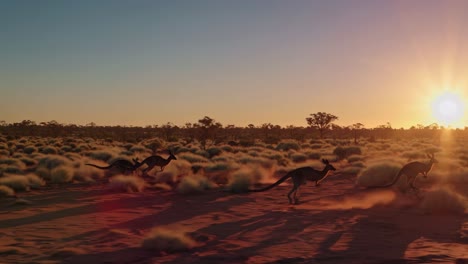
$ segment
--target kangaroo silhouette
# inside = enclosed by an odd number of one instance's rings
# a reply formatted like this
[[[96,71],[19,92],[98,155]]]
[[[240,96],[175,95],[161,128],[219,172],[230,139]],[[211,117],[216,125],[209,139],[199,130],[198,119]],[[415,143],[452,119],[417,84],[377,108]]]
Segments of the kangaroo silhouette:
[[[428,163],[424,163],[417,161],[411,162],[404,165],[400,170],[392,182],[386,185],[380,186],[372,186],[369,188],[384,188],[392,186],[397,182],[402,175],[406,175],[407,179],[407,184],[414,190],[419,190],[414,185],[417,175],[422,174],[427,179],[427,175],[432,168],[434,164],[438,162],[434,157],[434,153],[430,154],[432,155],[426,154],[430,160]]]
[[[334,166],[330,164],[328,160],[322,158],[322,163],[326,165],[322,171],[317,170],[309,166],[307,167],[301,167],[293,170],[289,172],[284,176],[274,183],[264,188],[258,189],[252,189],[247,191],[252,192],[261,192],[269,190],[280,184],[290,178],[292,178],[293,183],[293,187],[287,196],[290,204],[298,204],[297,191],[301,185],[305,185],[307,181],[315,181],[317,187],[319,186],[321,181],[325,179],[329,172],[330,171],[334,171],[336,170]],[[294,193],[294,199],[292,199],[290,195]]]

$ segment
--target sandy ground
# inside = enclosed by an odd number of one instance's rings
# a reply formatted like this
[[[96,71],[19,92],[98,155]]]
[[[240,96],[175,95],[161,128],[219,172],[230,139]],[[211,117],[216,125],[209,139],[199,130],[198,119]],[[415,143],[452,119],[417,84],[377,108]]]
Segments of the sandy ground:
[[[20,202],[9,199],[0,200],[0,263],[267,263],[468,263],[468,215],[448,213],[430,214],[424,212],[419,205],[421,200],[413,194],[403,194],[388,190],[372,191],[354,187],[353,176],[334,175],[317,187],[310,183],[300,189],[301,205],[288,205],[286,195],[290,187],[285,183],[265,193],[233,194],[217,191],[211,191],[196,195],[182,195],[172,191],[146,190],[141,193],[114,193],[107,190],[106,185],[81,186],[73,185],[62,187],[55,186],[22,194]],[[142,248],[142,242],[147,233],[154,227],[187,232],[198,244],[186,252],[168,253]]]

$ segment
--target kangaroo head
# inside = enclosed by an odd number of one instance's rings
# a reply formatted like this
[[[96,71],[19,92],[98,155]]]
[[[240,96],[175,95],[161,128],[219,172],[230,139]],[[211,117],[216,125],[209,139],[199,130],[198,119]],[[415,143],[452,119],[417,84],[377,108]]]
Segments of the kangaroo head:
[[[336,169],[332,164],[331,165],[327,159],[322,159],[322,163],[323,163],[326,165],[325,169],[335,171]]]
[[[431,170],[434,163],[438,163],[439,162],[435,159],[434,154],[435,153],[431,153],[431,155],[430,155],[427,153],[428,158],[430,159],[428,164],[427,165],[427,171],[424,173],[423,174],[424,177],[427,178],[427,173]]]
[[[172,152],[173,151],[168,150],[168,151],[170,155],[168,159],[171,160],[171,159],[176,160],[177,160],[177,159]]]
[[[427,156],[430,160],[429,162],[430,164],[437,163],[438,163],[438,160],[435,159],[434,154],[433,152],[430,156],[427,152]]]
[[[133,161],[135,165],[139,165],[142,163],[139,162],[139,158],[132,158],[132,162]]]

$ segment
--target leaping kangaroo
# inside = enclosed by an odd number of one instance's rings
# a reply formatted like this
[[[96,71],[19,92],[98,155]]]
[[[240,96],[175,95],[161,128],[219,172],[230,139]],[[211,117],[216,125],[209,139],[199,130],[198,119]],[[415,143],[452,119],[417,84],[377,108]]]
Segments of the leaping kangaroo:
[[[249,190],[249,192],[261,192],[269,190],[276,186],[280,184],[289,178],[292,178],[293,183],[293,187],[287,196],[290,204],[293,204],[293,201],[290,194],[294,193],[294,204],[300,203],[297,197],[297,192],[300,186],[306,184],[307,180],[311,181],[315,181],[317,187],[319,186],[321,181],[325,179],[329,172],[330,171],[334,171],[336,170],[333,165],[330,164],[328,160],[322,158],[322,162],[325,164],[325,168],[321,171],[315,169],[311,167],[303,167],[295,169],[289,172],[273,184],[264,188],[260,189]]]
[[[430,159],[428,163],[427,164],[420,162],[416,161],[408,163],[401,168],[397,175],[392,182],[386,185],[380,186],[371,186],[371,188],[382,188],[389,187],[395,184],[403,174],[407,176],[407,183],[413,190],[417,190],[419,189],[414,186],[415,179],[416,181],[416,176],[421,173],[426,179],[427,177],[428,172],[432,169],[433,165],[433,164],[439,162],[434,158],[434,154],[432,153],[431,155],[427,154],[428,158]]]
[[[88,163],[84,165],[86,165],[95,167],[99,169],[109,169],[116,168],[123,172],[124,173],[128,171],[129,172],[133,172],[139,167],[143,164],[139,162],[138,159],[132,159],[134,163],[134,164],[128,160],[120,159],[115,161],[113,163],[108,166],[104,167],[93,164]]]
[[[143,175],[145,175],[145,174],[156,166],[158,166],[160,167],[160,171],[163,171],[165,166],[172,160],[177,160],[177,159],[170,150],[169,153],[169,157],[166,159],[162,158],[161,156],[155,155],[148,157],[142,161],[140,166],[144,164],[146,164],[148,167],[143,170]]]

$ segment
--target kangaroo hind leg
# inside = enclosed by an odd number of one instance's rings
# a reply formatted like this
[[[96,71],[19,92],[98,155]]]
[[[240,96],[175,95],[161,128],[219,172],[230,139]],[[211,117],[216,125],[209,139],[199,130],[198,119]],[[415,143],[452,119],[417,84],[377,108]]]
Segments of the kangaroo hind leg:
[[[291,197],[291,194],[297,190],[297,188],[295,185],[288,194],[287,196],[289,200],[289,203],[292,204],[293,204],[293,201]]]

